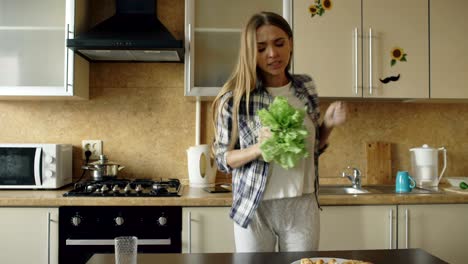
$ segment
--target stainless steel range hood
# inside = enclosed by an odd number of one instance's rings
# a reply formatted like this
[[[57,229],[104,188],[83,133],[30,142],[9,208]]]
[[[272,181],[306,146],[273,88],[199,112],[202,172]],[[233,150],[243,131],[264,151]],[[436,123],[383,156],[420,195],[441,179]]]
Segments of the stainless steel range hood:
[[[89,31],[67,40],[67,47],[73,50],[85,58],[90,61],[135,61],[158,62],[183,62],[184,54],[183,40],[176,40],[162,23],[157,19],[156,4],[156,0],[116,0],[116,14],[92,28]]]

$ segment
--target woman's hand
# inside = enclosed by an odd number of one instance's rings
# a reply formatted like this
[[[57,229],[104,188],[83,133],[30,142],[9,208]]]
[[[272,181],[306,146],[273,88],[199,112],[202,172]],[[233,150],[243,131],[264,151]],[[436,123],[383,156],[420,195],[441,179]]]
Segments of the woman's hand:
[[[258,130],[258,138],[257,143],[246,148],[233,150],[228,151],[226,156],[227,164],[232,168],[237,168],[262,156],[262,153],[260,147],[261,144],[268,139],[271,138],[272,134],[269,127],[263,127]]]
[[[265,141],[272,137],[272,135],[271,131],[269,127],[263,127],[259,129],[258,136],[258,142],[260,145]]]
[[[332,128],[339,125],[343,124],[346,120],[347,112],[347,108],[345,103],[340,101],[336,101],[336,102],[331,103],[329,107],[328,107],[324,116],[324,125],[328,128]]]

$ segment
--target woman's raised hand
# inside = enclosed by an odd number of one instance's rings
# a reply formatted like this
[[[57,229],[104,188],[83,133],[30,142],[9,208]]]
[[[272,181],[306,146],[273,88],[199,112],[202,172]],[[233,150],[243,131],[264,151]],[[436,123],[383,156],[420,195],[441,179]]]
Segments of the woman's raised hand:
[[[324,116],[324,125],[329,128],[331,128],[342,124],[346,121],[347,115],[347,107],[345,103],[340,101],[336,101],[336,102],[331,103],[329,107],[327,109]]]

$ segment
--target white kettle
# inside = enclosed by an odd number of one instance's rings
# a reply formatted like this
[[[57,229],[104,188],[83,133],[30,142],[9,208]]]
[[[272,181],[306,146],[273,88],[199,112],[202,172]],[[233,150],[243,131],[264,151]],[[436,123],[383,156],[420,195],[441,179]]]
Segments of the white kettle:
[[[203,144],[205,145],[199,145],[193,146],[187,149],[188,161],[189,185],[192,187],[211,187],[215,185],[215,183],[217,168],[215,161],[211,162],[210,155],[210,149],[209,145]]]
[[[410,149],[411,154],[412,170],[412,176],[416,182],[417,187],[437,187],[445,171],[447,164],[447,152],[445,147],[436,148],[432,148],[425,144],[421,147],[415,148]],[[438,169],[439,159],[439,151],[443,152],[443,167],[440,176]]]

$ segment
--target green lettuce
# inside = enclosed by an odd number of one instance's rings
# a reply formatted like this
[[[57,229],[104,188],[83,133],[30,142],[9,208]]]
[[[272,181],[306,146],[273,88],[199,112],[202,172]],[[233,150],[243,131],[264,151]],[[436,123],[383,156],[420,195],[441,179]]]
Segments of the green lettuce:
[[[266,140],[261,144],[260,148],[262,152],[263,159],[268,162],[274,162],[286,169],[293,168],[301,158],[307,157],[309,154],[306,148],[306,139],[308,132],[303,123],[305,115],[305,110],[300,109],[296,109],[290,105],[285,97],[277,96],[267,109],[262,109],[257,112],[264,127],[269,127],[272,133],[272,137]]]

